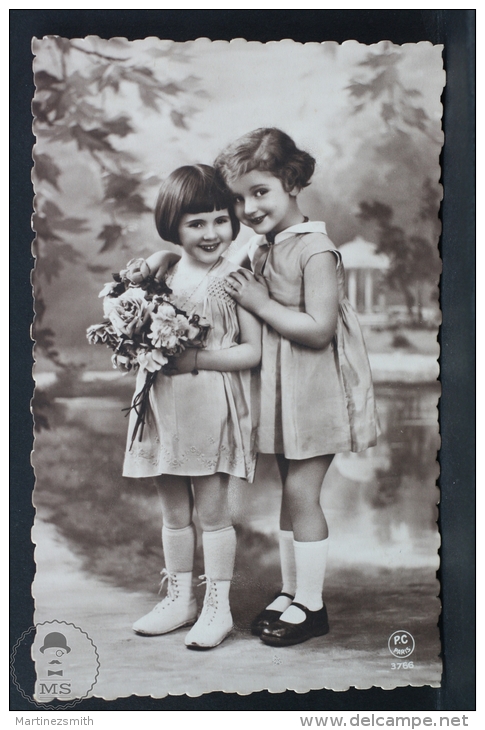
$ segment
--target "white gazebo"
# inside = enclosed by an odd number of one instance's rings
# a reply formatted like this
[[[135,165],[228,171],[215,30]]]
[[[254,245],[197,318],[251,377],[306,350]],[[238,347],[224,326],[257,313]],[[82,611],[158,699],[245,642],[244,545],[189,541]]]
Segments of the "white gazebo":
[[[380,284],[383,274],[389,267],[389,258],[384,254],[376,253],[376,245],[358,236],[353,241],[343,244],[339,249],[346,273],[347,297],[354,308],[359,314],[361,321],[367,324],[377,324],[386,320],[386,306],[385,295],[381,289]]]

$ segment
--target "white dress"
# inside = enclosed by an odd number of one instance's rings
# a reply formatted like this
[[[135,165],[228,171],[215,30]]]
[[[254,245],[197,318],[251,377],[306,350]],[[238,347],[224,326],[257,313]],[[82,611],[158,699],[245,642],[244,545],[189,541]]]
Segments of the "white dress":
[[[199,370],[198,376],[190,373],[170,377],[159,371],[150,392],[149,407],[141,441],[138,433],[130,449],[132,434],[137,414],[131,411],[123,473],[126,477],[151,477],[163,474],[190,476],[208,475],[220,472],[253,481],[255,465],[255,417],[252,406],[251,389],[255,387],[255,376],[248,370],[229,372]],[[239,326],[235,302],[226,292],[223,285],[224,278],[239,267],[223,257],[207,277],[206,291],[197,292],[190,300],[190,313],[195,312],[207,319],[210,326],[205,346],[209,350],[225,349],[239,344]],[[146,374],[143,370],[137,375],[136,394],[144,386]],[[183,303],[172,297],[180,307]]]

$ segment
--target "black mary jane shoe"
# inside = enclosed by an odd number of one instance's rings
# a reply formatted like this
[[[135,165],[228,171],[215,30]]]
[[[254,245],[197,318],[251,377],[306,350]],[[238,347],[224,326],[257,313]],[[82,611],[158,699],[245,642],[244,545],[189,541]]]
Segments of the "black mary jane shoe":
[[[325,605],[319,611],[312,611],[300,604],[295,602],[290,605],[296,606],[305,613],[306,618],[303,622],[296,624],[290,623],[279,619],[263,630],[260,637],[263,642],[271,646],[288,646],[302,643],[314,637],[321,636],[329,632],[327,612]]]
[[[256,636],[260,636],[266,628],[279,619],[282,613],[283,612],[271,609],[263,609],[251,623],[251,633]],[[281,596],[286,597],[293,601],[294,596],[283,592],[281,592],[276,594],[273,600]]]

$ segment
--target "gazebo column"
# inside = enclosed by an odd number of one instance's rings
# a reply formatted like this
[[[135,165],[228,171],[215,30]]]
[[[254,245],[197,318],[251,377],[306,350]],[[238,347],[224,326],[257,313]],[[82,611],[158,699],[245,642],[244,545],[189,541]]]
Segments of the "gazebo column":
[[[357,311],[357,278],[355,269],[349,269],[348,272],[348,294],[349,300],[353,308]]]
[[[364,308],[366,313],[372,313],[373,309],[373,273],[371,269],[367,269],[365,272],[364,299]]]

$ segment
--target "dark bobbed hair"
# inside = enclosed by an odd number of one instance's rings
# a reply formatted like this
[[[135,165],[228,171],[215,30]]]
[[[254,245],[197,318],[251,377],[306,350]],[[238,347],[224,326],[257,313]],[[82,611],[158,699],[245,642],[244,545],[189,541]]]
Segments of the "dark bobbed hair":
[[[243,175],[255,169],[268,172],[280,180],[285,191],[289,192],[295,187],[303,188],[308,186],[315,169],[315,160],[310,154],[297,148],[291,137],[278,128],[259,128],[243,136],[231,144],[219,154],[214,163],[215,168],[219,171],[229,185]]]
[[[185,214],[195,214],[227,209],[231,220],[233,240],[237,237],[240,229],[240,224],[235,214],[233,204],[233,197],[223,178],[214,168],[207,165],[199,164],[191,166],[183,166],[173,171],[163,183],[160,189],[155,209],[155,221],[158,233],[164,240],[180,245],[179,234],[180,221]]]

